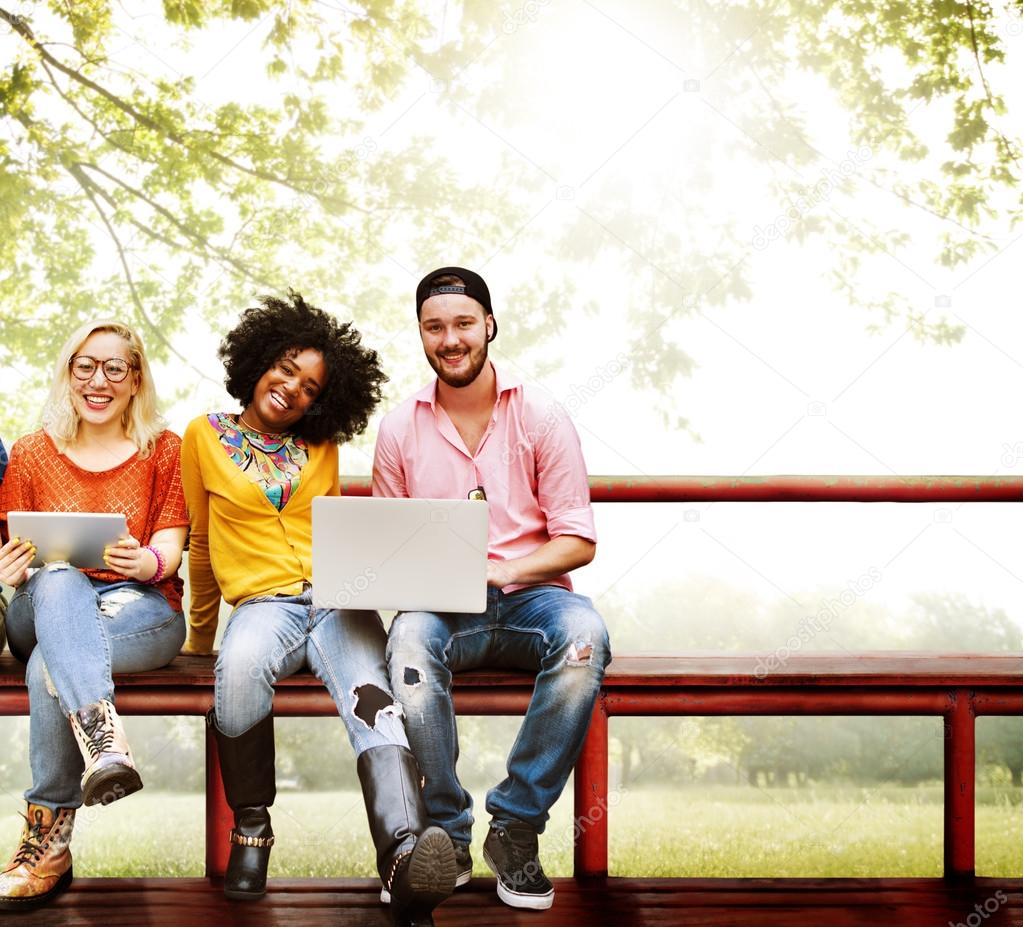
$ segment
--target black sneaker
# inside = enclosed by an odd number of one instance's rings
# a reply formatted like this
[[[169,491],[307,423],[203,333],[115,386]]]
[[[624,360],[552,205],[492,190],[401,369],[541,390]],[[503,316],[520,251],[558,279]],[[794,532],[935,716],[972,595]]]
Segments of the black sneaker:
[[[473,865],[469,845],[457,842],[453,842],[455,856],[456,872],[455,888],[468,884],[472,876],[472,869]],[[382,887],[380,894],[380,901],[384,904],[391,904],[391,895],[387,889]]]
[[[491,824],[483,849],[484,859],[497,876],[497,892],[500,899],[512,907],[542,910],[550,908],[554,898],[554,888],[544,873],[538,858],[538,839],[536,831],[525,823],[516,822],[507,824]]]
[[[458,842],[454,842],[455,859],[457,876],[456,874],[455,886],[459,887],[468,883],[472,876],[472,872],[473,864],[469,844],[463,844]]]

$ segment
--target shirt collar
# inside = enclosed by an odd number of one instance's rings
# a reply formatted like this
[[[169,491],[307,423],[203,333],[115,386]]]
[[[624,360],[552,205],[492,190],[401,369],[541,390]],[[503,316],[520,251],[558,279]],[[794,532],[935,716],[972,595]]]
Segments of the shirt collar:
[[[513,375],[503,374],[499,368],[490,361],[495,373],[496,387],[498,400],[503,392],[513,390],[521,386],[521,379]],[[432,381],[415,394],[413,398],[418,402],[426,403],[435,409],[436,401],[436,392],[438,380],[436,376]]]

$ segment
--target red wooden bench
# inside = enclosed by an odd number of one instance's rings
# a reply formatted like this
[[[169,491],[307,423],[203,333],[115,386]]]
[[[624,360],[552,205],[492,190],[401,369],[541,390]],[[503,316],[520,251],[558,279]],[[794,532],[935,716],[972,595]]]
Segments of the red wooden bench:
[[[954,654],[876,652],[851,654],[792,654],[780,669],[763,676],[764,654],[695,654],[618,656],[609,667],[575,775],[575,876],[606,877],[608,854],[608,718],[619,716],[878,715],[926,715],[943,717],[945,734],[944,871],[949,879],[974,875],[975,718],[979,715],[1023,714],[1023,656],[1011,654]],[[212,658],[179,656],[168,668],[116,678],[118,710],[127,715],[204,715],[213,702]],[[455,676],[455,705],[460,714],[501,715],[523,714],[531,693],[532,677],[524,673],[480,672]],[[222,792],[214,742],[207,739],[207,876],[222,876],[226,863],[231,816]],[[325,689],[312,675],[302,673],[279,683],[273,709],[278,716],[333,716],[337,710]],[[0,714],[23,715],[29,711],[22,666],[7,654],[0,659]]]

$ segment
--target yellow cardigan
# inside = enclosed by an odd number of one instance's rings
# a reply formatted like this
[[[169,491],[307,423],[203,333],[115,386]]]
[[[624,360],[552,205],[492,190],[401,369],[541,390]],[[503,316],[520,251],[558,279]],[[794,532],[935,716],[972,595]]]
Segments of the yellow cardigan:
[[[312,562],[311,502],[316,495],[339,495],[338,445],[328,442],[308,446],[309,460],[302,470],[299,486],[281,512],[267,499],[260,486],[244,475],[225,451],[205,414],[189,422],[183,438],[181,453],[182,482],[191,520],[188,563],[190,591],[189,639],[186,651],[200,653],[211,652],[217,628],[221,595],[233,607],[253,597],[274,594],[298,595],[306,582],[311,582]]]

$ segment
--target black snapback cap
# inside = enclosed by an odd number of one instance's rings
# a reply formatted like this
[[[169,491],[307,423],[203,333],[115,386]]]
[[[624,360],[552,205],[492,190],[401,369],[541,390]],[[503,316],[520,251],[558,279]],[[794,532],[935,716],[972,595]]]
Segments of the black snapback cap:
[[[497,323],[492,308],[489,290],[485,281],[479,274],[465,268],[454,266],[447,266],[433,271],[422,278],[416,289],[416,303],[417,319],[421,317],[422,304],[432,296],[448,293],[464,295],[476,300],[493,319],[493,332],[488,341],[493,341],[497,333]],[[465,282],[465,286],[453,285],[432,286],[432,281],[441,276],[458,276]]]

